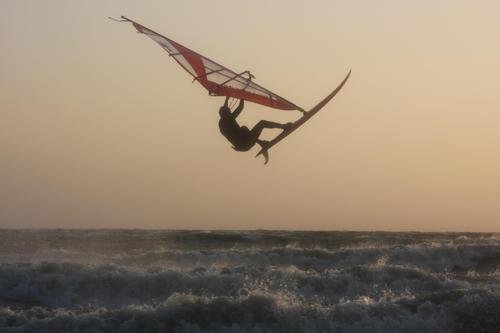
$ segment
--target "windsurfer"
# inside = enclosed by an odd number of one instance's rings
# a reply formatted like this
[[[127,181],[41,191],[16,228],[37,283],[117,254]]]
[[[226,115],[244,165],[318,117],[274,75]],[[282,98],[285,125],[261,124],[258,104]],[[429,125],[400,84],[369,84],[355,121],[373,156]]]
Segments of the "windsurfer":
[[[270,121],[264,120],[259,121],[251,130],[245,126],[241,126],[237,123],[236,119],[242,111],[244,107],[244,101],[242,98],[235,110],[231,112],[231,110],[228,104],[229,97],[226,97],[224,105],[220,108],[219,113],[220,117],[219,124],[220,131],[224,137],[230,141],[233,145],[233,149],[237,151],[249,151],[257,142],[262,148],[266,148],[268,141],[260,140],[259,137],[264,128],[277,128],[285,130],[291,127],[293,123],[282,124]]]

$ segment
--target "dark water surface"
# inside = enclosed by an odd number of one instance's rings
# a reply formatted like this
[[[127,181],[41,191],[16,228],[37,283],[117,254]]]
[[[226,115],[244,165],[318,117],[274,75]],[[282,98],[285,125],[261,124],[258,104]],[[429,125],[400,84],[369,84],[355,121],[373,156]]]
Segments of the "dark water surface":
[[[205,231],[84,230],[0,230],[0,332],[292,332],[500,332],[500,234],[423,233],[255,231],[251,232]]]

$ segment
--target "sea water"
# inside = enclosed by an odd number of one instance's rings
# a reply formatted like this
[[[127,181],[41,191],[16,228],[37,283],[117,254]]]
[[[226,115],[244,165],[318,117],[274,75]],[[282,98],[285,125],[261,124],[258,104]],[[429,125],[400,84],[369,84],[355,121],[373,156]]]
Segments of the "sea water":
[[[0,230],[0,332],[331,332],[500,332],[500,234],[350,232],[236,231],[56,230]]]

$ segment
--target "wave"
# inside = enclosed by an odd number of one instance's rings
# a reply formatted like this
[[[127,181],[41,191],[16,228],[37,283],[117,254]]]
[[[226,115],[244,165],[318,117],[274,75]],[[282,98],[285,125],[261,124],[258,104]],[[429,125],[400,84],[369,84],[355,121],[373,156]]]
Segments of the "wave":
[[[29,310],[14,311],[8,308],[0,309],[0,325],[4,332],[75,332],[107,332],[111,331],[130,332],[314,332],[448,332],[458,333],[465,332],[495,332],[499,325],[500,297],[489,294],[467,293],[456,292],[455,295],[441,295],[423,301],[410,308],[387,302],[374,302],[365,298],[350,302],[346,302],[327,308],[314,304],[303,304],[299,306],[285,302],[277,296],[263,295],[244,297],[201,297],[184,294],[176,294],[171,296],[164,302],[155,306],[137,305],[114,310],[104,308],[80,309],[73,310],[36,307]],[[453,303],[446,306],[447,301]]]
[[[320,248],[299,248],[290,246],[286,247],[265,248],[210,250],[178,250],[164,249],[148,252],[137,252],[133,254],[121,254],[107,257],[108,262],[115,264],[138,266],[166,266],[186,269],[195,266],[205,267],[222,266],[236,266],[242,263],[256,267],[275,266],[296,266],[302,269],[309,269],[320,271],[336,268],[343,268],[358,265],[374,265],[382,262],[392,265],[410,266],[434,272],[465,273],[473,270],[477,272],[488,274],[497,270],[500,266],[500,245],[439,245],[425,244],[420,245],[381,247],[355,248],[347,248],[336,250],[331,250]]]
[[[205,231],[86,230],[82,231],[56,230],[47,231],[16,230],[0,230],[0,267],[0,332],[7,332],[277,332],[475,332],[494,332],[500,325],[500,239],[497,234],[463,234],[257,231],[246,232]]]
[[[242,288],[244,281],[244,276],[240,274],[218,275],[207,273],[201,274],[195,270],[192,274],[173,271],[157,271],[153,269],[142,271],[128,270],[122,267],[107,265],[96,266],[66,263],[43,263],[41,264],[6,264],[0,265],[0,299],[16,300],[22,303],[38,303],[51,307],[72,307],[84,305],[103,306],[114,308],[130,304],[153,304],[162,301],[177,292],[187,292],[195,294],[212,295],[235,295],[238,290]]]
[[[292,294],[305,302],[313,301],[328,305],[335,304],[342,300],[352,300],[364,296],[377,300],[386,298],[389,294],[396,298],[407,295],[417,295],[441,290],[472,289],[478,281],[471,282],[454,275],[432,272],[413,267],[389,265],[377,265],[357,266],[319,271],[300,268],[292,265],[284,267],[272,266],[257,267],[252,265],[213,267],[209,269],[198,267],[188,271],[177,271],[158,267],[139,270],[128,267],[112,265],[86,265],[70,263],[42,263],[38,264],[0,264],[0,306],[3,300],[16,300],[22,303],[38,303],[50,307],[103,306],[115,308],[133,304],[158,304],[175,293],[188,293],[205,297],[220,296],[232,297],[263,292]],[[495,276],[489,284],[494,285],[498,282]],[[483,288],[487,284],[482,280]]]
[[[492,233],[419,233],[373,232],[352,232],[272,231],[179,231],[157,230],[18,230],[0,229],[0,236],[3,241],[0,245],[0,253],[18,250],[26,252],[35,249],[42,249],[46,247],[80,250],[85,249],[96,249],[100,252],[116,252],[129,251],[133,249],[143,249],[152,250],[163,247],[174,249],[208,249],[285,247],[290,246],[302,248],[322,248],[332,250],[348,247],[404,246],[428,243],[461,245],[468,244],[500,245],[500,235]]]

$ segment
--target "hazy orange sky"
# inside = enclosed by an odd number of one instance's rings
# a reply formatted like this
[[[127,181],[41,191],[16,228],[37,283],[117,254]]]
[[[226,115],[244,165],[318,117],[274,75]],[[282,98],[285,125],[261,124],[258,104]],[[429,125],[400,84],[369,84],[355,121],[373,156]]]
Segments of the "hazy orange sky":
[[[125,228],[277,229],[481,231],[500,231],[500,1],[493,0],[270,1],[67,1],[3,0],[0,9],[0,227]],[[258,82],[306,109],[318,102],[338,84],[350,68],[354,71],[348,84],[330,104],[302,128],[271,150],[271,162],[265,167],[260,159],[254,159],[257,148],[248,153],[235,153],[218,131],[218,108],[224,98],[209,97],[161,48],[144,36],[136,33],[130,24],[111,22],[107,17],[125,15],[237,71],[251,70]],[[277,111],[248,103],[240,122],[251,127],[259,118],[281,121],[297,119],[298,112]]]

